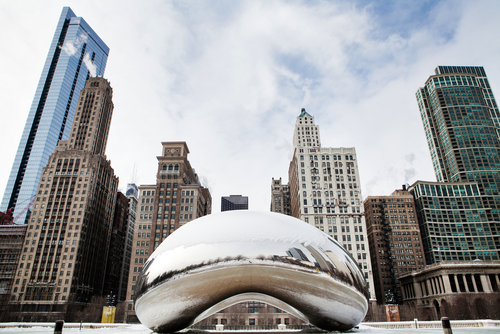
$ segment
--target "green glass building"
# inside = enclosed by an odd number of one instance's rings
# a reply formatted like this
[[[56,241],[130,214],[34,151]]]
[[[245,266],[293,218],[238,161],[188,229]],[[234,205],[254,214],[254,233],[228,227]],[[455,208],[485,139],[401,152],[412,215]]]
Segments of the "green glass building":
[[[500,116],[496,102],[483,67],[447,66],[438,66],[423,88],[418,89],[416,95],[438,183],[417,181],[410,189],[416,200],[419,221],[428,264],[448,260],[472,260],[476,259],[499,260],[500,244],[499,240],[500,222],[499,214],[500,206]],[[458,232],[460,226],[462,232]],[[431,187],[426,191],[427,186]]]

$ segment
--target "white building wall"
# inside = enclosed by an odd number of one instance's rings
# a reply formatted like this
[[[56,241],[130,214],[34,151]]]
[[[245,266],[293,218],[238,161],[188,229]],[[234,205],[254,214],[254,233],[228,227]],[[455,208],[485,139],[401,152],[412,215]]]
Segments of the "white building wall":
[[[353,257],[360,266],[369,284],[371,298],[375,300],[375,294],[364,212],[355,148],[320,148],[320,140],[319,127],[314,124],[314,118],[304,111],[297,119],[294,134],[294,145],[297,149],[296,154],[299,184],[300,213],[299,218],[323,231],[338,241]]]

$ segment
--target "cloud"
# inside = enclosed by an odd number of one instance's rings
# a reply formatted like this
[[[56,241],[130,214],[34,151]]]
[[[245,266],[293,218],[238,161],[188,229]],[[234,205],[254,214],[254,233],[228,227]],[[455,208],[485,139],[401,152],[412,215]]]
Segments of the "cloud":
[[[66,54],[70,56],[75,56],[82,45],[87,42],[88,36],[82,33],[74,39],[66,41],[63,45],[62,49]],[[90,58],[89,53],[86,53],[84,56],[83,61],[89,72],[91,76],[96,76],[96,71],[97,67]]]
[[[89,72],[91,76],[96,76],[96,65],[92,62],[90,58],[89,53],[86,53],[83,59],[83,61]]]
[[[83,17],[111,49],[105,75],[112,83],[115,108],[106,152],[122,184],[126,184],[135,164],[138,170],[137,184],[155,183],[158,156],[162,141],[187,141],[190,151],[189,159],[202,180],[208,180],[214,201],[214,211],[218,211],[220,196],[235,193],[249,196],[252,209],[269,210],[271,177],[287,179],[295,119],[304,105],[320,127],[322,144],[326,147],[356,147],[363,196],[389,194],[403,183],[435,179],[414,93],[431,76],[436,65],[485,65],[493,91],[500,92],[500,69],[496,56],[500,51],[500,42],[493,34],[500,29],[498,17],[500,3],[489,1],[457,1],[415,2],[408,6],[396,2],[286,1],[275,0],[227,3],[153,0],[147,4],[131,3],[124,7],[108,2],[83,3],[74,9],[76,14]],[[47,24],[47,17],[56,20],[61,10],[60,4],[40,5],[35,2],[10,2],[0,14],[0,28],[15,32],[15,38],[9,34],[0,35],[0,44],[13,46],[0,54],[0,62],[13,65],[2,73],[0,97],[5,106],[2,116],[18,126],[8,130],[7,138],[19,138],[53,31],[53,25]],[[0,190],[7,182],[10,166],[8,161],[2,171]],[[26,9],[36,5],[41,14],[26,18]],[[13,161],[15,153],[4,145],[2,151],[9,161]],[[65,49],[68,54],[78,52],[78,40]],[[42,34],[36,27],[46,27]]]
[[[74,56],[77,52],[80,47],[87,41],[88,37],[87,35],[83,33],[71,40],[68,40],[63,44],[62,49],[64,51],[70,56]]]

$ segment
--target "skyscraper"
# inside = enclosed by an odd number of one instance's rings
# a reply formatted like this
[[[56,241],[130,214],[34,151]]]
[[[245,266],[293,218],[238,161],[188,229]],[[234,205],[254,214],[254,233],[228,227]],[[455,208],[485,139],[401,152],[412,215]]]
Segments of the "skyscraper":
[[[81,308],[91,302],[93,298],[102,296],[105,290],[106,261],[112,232],[118,182],[110,163],[104,154],[113,107],[112,98],[112,89],[106,79],[98,77],[91,77],[81,92],[75,117],[68,140],[59,142],[47,165],[43,168],[31,216],[28,222],[28,228],[11,296],[11,309],[14,320],[30,319],[34,321],[51,321],[62,319],[69,321],[78,321],[76,317]]]
[[[188,160],[189,149],[186,142],[162,142],[162,154],[157,156],[158,164],[155,184],[139,186],[139,201],[137,205],[137,210],[127,291],[127,310],[126,314],[127,322],[137,321],[133,307],[133,302],[136,281],[144,265],[149,257],[162,242],[171,234],[182,226],[197,218],[210,214],[212,209],[212,199],[209,189],[202,186],[198,176]]]
[[[29,217],[31,206],[41,176],[42,168],[45,167],[59,140],[67,140],[69,135],[77,104],[77,99],[81,90],[90,76],[103,76],[106,64],[109,48],[81,17],[77,17],[69,7],[64,7],[57,26],[35,94],[22,135],[12,168],[0,207],[1,212],[15,206],[14,216],[22,215],[18,217],[17,223],[25,223],[25,217]]]
[[[248,210],[248,198],[247,196],[237,195],[232,195],[228,196],[225,196],[221,197],[221,212],[225,211],[240,210]]]
[[[437,180],[440,184],[417,182],[410,190],[415,197],[428,264],[445,260],[472,260],[476,258],[488,260],[499,258],[500,244],[499,236],[500,225],[500,116],[497,105],[483,67],[461,66],[438,66],[433,76],[429,77],[424,87],[419,89],[416,94]]]
[[[371,298],[375,299],[372,271],[369,253],[366,227],[355,148],[329,148],[321,147],[319,128],[315,123],[314,118],[303,109],[296,120],[293,138],[294,155],[289,167],[290,209],[292,215],[314,226],[328,234],[347,250],[358,263],[368,282]]]

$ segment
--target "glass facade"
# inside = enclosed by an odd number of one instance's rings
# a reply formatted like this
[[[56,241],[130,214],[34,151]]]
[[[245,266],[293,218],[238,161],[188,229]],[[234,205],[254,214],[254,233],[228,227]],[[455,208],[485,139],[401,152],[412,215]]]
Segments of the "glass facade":
[[[410,189],[415,201],[424,250],[426,263],[430,264],[443,261],[471,261],[476,259],[489,260],[499,260],[499,253],[495,243],[495,232],[487,215],[488,209],[484,205],[477,183],[442,183],[417,181]]]
[[[481,244],[481,249],[488,248],[487,252],[475,252],[475,257],[483,259],[497,259],[500,248],[499,232],[500,228],[500,115],[484,69],[480,67],[450,66],[440,66],[435,70],[436,75],[429,77],[425,86],[417,91],[416,95],[429,147],[437,181],[452,184],[422,188],[421,194],[414,188],[415,194],[432,200],[420,200],[420,212],[426,218],[420,224],[437,223],[460,223],[468,221],[470,215],[479,217],[482,231],[488,230],[490,240],[485,241],[487,246]],[[454,210],[455,214],[436,218],[427,216],[426,210],[436,208],[434,201],[438,197],[440,210]],[[459,200],[442,202],[441,198],[455,197],[459,195]],[[423,233],[428,232],[431,239],[432,232],[429,226],[425,226]],[[466,186],[456,186],[458,182],[471,182]],[[436,247],[429,240],[427,247]],[[432,257],[432,264],[440,258]],[[469,251],[478,248],[469,245]],[[443,229],[447,232],[447,227],[440,227],[439,230]]]
[[[17,223],[24,223],[30,212],[30,208],[35,195],[43,167],[47,165],[49,157],[54,151],[58,141],[68,139],[80,91],[84,88],[86,80],[91,76],[103,76],[106,66],[109,48],[81,17],[77,17],[69,7],[64,7],[58,23],[27,119],[0,207],[0,211],[15,207],[14,216],[18,216]]]

